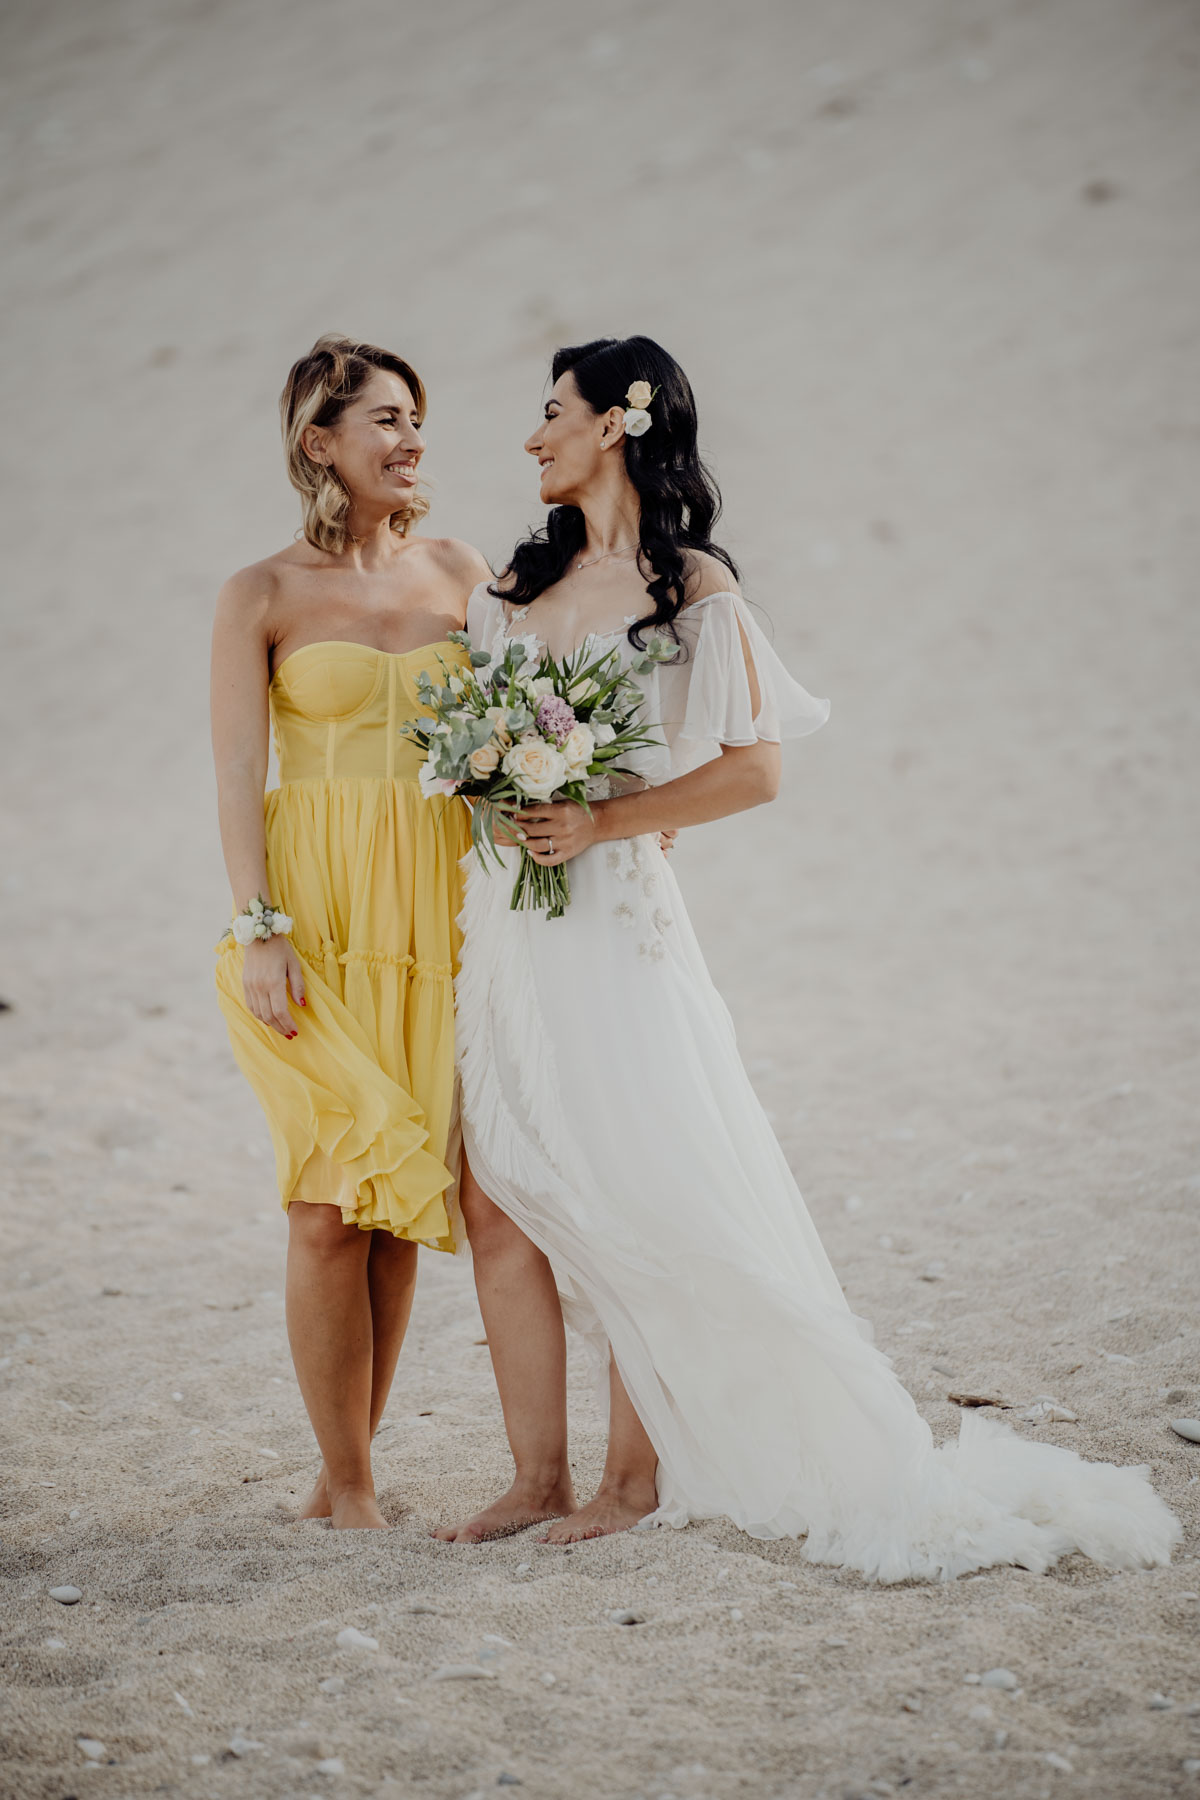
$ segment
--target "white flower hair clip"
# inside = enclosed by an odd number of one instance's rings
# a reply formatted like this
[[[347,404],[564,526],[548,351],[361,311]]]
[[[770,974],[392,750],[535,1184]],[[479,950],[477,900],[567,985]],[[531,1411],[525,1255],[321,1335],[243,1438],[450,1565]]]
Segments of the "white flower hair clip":
[[[623,424],[626,435],[630,437],[640,437],[650,428],[652,421],[648,408],[659,389],[641,379],[631,384],[626,395],[627,407],[623,415]]]

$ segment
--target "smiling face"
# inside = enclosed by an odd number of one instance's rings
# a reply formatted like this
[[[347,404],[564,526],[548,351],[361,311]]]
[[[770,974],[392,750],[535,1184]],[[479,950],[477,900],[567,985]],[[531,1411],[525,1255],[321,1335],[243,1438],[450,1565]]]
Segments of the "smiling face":
[[[348,491],[355,506],[383,513],[403,512],[417,489],[417,466],[426,446],[418,428],[419,408],[406,382],[395,372],[377,369],[331,427],[309,426],[302,436],[304,451],[315,461],[331,465]]]
[[[540,498],[547,504],[578,504],[579,497],[593,484],[602,467],[607,451],[620,440],[622,409],[615,407],[604,413],[595,413],[581,394],[569,369],[556,381],[544,406],[543,420],[523,448],[538,460],[541,473]]]

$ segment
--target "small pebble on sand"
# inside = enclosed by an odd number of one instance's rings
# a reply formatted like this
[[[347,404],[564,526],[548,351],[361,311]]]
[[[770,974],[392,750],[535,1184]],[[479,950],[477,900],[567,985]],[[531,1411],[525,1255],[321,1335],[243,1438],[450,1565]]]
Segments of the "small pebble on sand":
[[[239,1731],[234,1733],[228,1744],[228,1750],[236,1757],[241,1758],[264,1748],[264,1744],[247,1736]]]
[[[1078,1421],[1078,1415],[1051,1396],[1038,1396],[1022,1414],[1023,1421],[1031,1423],[1068,1422],[1073,1423]]]
[[[638,1609],[627,1608],[611,1610],[609,1614],[610,1620],[618,1625],[629,1626],[637,1625],[645,1622],[647,1615]]]
[[[70,1585],[64,1585],[51,1588],[49,1592],[50,1597],[65,1606],[77,1604],[82,1598],[82,1592],[77,1588]]]
[[[353,1627],[345,1627],[337,1633],[336,1642],[339,1648],[360,1651],[376,1651],[380,1647],[377,1640]]]
[[[1045,1752],[1043,1759],[1050,1767],[1065,1773],[1074,1773],[1073,1766],[1067,1758],[1056,1752]]]
[[[318,1687],[321,1692],[331,1695],[341,1694],[345,1689],[345,1680],[340,1676],[332,1676],[324,1678],[318,1682]]]
[[[998,1667],[985,1672],[980,1678],[981,1685],[991,1688],[1010,1692],[1016,1690],[1019,1685],[1017,1677],[1008,1669],[1002,1667]]]
[[[316,1771],[321,1774],[329,1776],[339,1776],[345,1774],[345,1766],[343,1760],[337,1757],[329,1757],[318,1761],[315,1765]]]
[[[912,1714],[920,1713],[922,1709],[922,1703],[919,1698],[910,1696],[904,1698],[901,1702],[901,1708],[906,1712]]]
[[[1149,1710],[1165,1711],[1174,1709],[1175,1702],[1160,1692],[1155,1692],[1150,1698],[1148,1704]]]
[[[1171,1429],[1180,1437],[1191,1442],[1200,1443],[1200,1420],[1183,1418],[1171,1421]]]
[[[107,1753],[105,1744],[101,1741],[90,1737],[79,1737],[76,1741],[78,1747],[86,1758],[91,1761],[101,1761]]]
[[[435,1670],[430,1678],[432,1681],[494,1679],[496,1671],[478,1664],[464,1664],[443,1665]]]

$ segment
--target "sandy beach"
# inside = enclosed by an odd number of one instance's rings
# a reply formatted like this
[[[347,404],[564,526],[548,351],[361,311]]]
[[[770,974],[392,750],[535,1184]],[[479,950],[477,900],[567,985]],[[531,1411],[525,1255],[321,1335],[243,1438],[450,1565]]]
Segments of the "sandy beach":
[[[0,699],[2,1298],[0,1302],[0,1793],[18,1800],[170,1794],[190,1800],[477,1800],[510,1785],[528,1800],[1158,1799],[1200,1793],[1200,1453],[1170,1422],[1200,1416],[1196,611],[1200,21],[1183,0],[786,0],[400,5],[269,0],[12,0],[1,19],[5,564]],[[716,1522],[550,1551],[528,1535],[468,1551],[427,1535],[507,1484],[509,1462],[468,1265],[424,1253],[416,1310],[376,1458],[388,1535],[288,1523],[317,1463],[283,1332],[284,1227],[263,1118],[232,1062],[212,991],[212,947],[227,915],[206,729],[208,629],[221,579],[286,542],[298,524],[279,449],[274,401],[289,363],[326,329],[378,340],[412,360],[429,385],[430,529],[471,539],[497,564],[540,509],[523,443],[556,344],[642,330],[687,367],[727,509],[722,531],[797,678],[833,702],[829,727],[790,749],[777,804],[685,835],[675,864],[747,1061],[855,1310],[868,1317],[940,1441],[959,1429],[951,1392],[996,1395],[1015,1428],[1100,1459],[1145,1464],[1186,1531],[1171,1567],[1117,1575],[1074,1557],[1046,1576],[999,1569],[947,1586],[876,1589]],[[598,1478],[604,1429],[579,1358],[572,1369],[577,1486]],[[1021,1416],[1045,1395],[1077,1418],[1036,1425]]]

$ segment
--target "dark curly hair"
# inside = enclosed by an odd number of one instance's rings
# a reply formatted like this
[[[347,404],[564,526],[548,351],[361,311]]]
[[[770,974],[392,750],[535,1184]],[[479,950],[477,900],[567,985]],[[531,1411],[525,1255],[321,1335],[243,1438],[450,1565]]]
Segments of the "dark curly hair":
[[[657,391],[649,409],[654,423],[642,436],[624,439],[625,467],[640,499],[639,565],[653,608],[629,629],[630,642],[640,650],[643,630],[655,627],[675,637],[674,622],[685,601],[686,553],[706,553],[724,563],[736,580],[738,571],[732,557],[709,536],[722,506],[718,487],[697,453],[697,413],[691,385],[679,364],[652,338],[636,336],[624,339],[601,339],[555,351],[551,367],[554,382],[569,370],[582,397],[596,414],[624,405],[628,388],[636,381],[646,381]],[[585,516],[576,506],[553,506],[544,526],[517,544],[502,576],[505,586],[494,585],[488,590],[513,605],[526,605],[562,578],[585,543]]]

